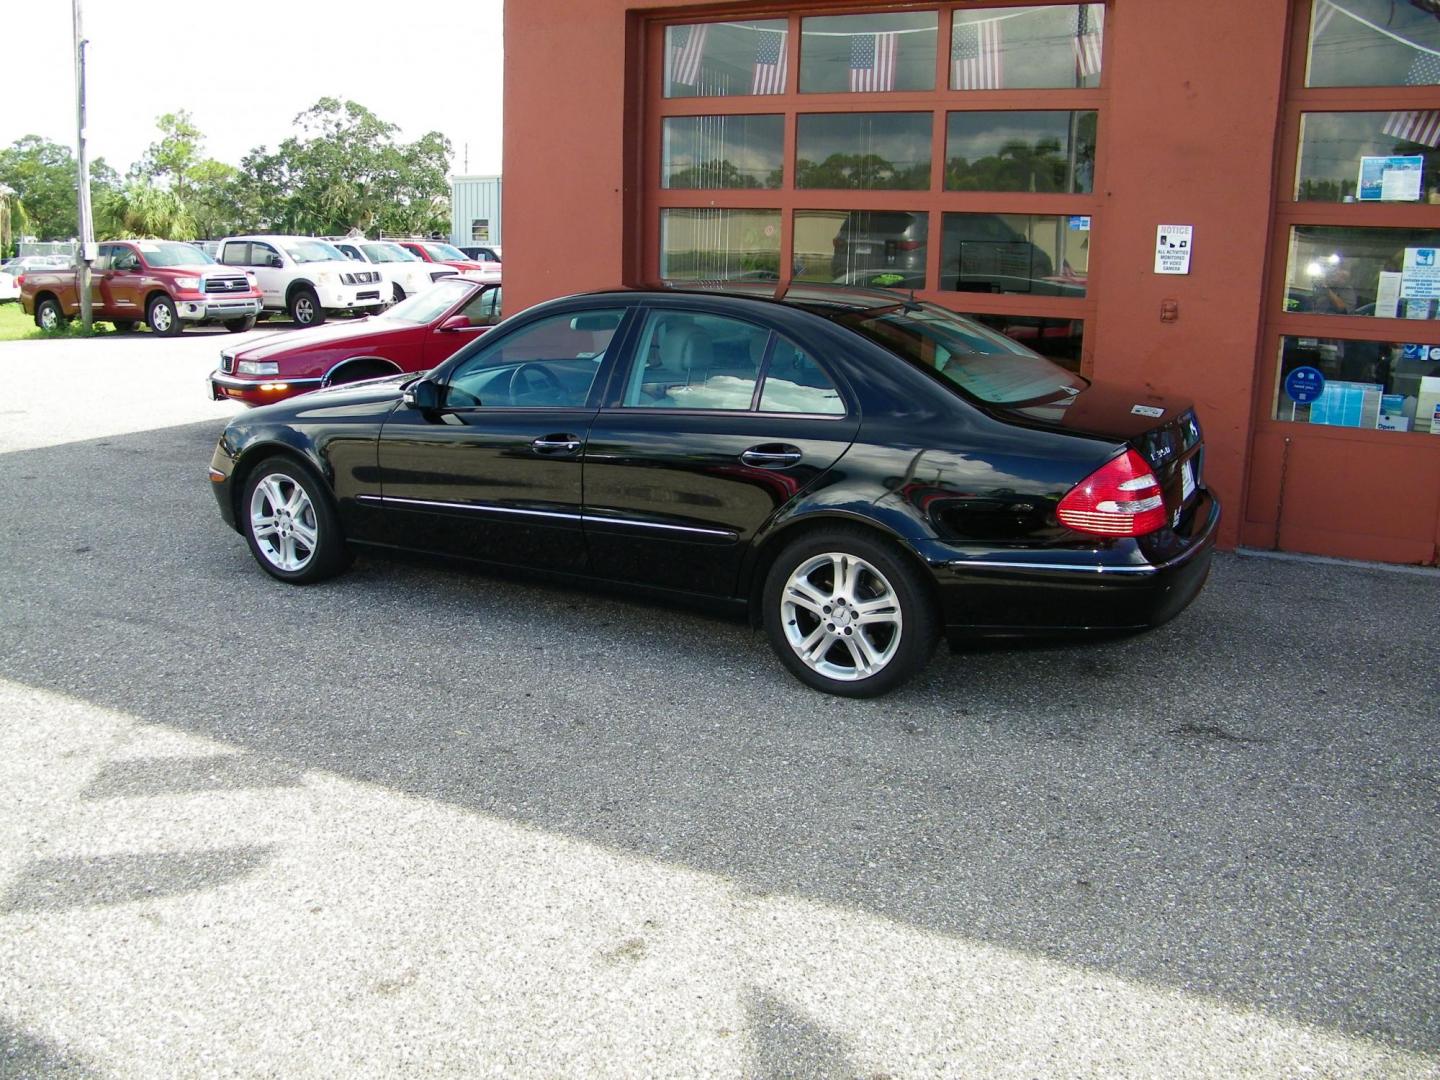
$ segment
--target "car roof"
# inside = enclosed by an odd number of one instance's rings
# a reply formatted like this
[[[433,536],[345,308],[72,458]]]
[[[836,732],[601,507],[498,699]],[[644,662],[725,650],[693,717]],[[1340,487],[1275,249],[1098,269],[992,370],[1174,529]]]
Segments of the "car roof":
[[[836,285],[816,282],[792,283],[782,290],[777,282],[695,281],[659,282],[633,289],[601,290],[587,295],[602,296],[646,294],[658,298],[682,295],[720,297],[767,303],[802,309],[819,315],[832,316],[849,312],[872,311],[880,308],[911,307],[918,310],[922,304],[909,294],[883,288]]]

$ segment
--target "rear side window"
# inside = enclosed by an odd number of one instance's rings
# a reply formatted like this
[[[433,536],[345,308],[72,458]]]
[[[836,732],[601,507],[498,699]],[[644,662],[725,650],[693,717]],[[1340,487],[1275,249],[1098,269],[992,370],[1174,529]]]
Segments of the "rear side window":
[[[758,379],[771,331],[733,318],[696,312],[670,311],[650,312],[627,379],[622,404],[627,407],[714,410],[751,410]]]
[[[248,242],[231,242],[224,245],[220,255],[220,262],[226,265],[239,266],[249,265]]]
[[[1076,394],[1087,385],[1086,381],[1003,335],[937,306],[898,304],[892,307],[845,313],[834,320],[914,364],[936,371],[969,395],[988,404],[1016,404]]]
[[[846,407],[833,381],[805,351],[782,338],[777,338],[768,367],[759,405],[760,411],[825,415],[844,415]]]

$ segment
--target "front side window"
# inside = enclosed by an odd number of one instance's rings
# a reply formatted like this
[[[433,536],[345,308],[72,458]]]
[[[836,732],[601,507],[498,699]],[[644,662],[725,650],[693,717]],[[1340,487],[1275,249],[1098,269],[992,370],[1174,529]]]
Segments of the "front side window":
[[[1104,4],[998,8],[955,12],[950,47],[950,87],[955,90],[983,90],[1037,88],[1090,88],[1100,85],[1104,22]]]
[[[649,314],[625,386],[621,404],[627,407],[696,409],[705,410],[752,410],[761,368],[771,334],[769,330],[741,320],[703,313],[664,311]]]
[[[900,91],[930,91],[934,89],[938,22],[937,12],[925,12],[813,17],[802,20],[800,91],[808,93],[864,93]]]
[[[452,374],[444,402],[448,408],[503,407],[528,408],[583,408],[606,351],[625,315],[624,309],[603,309],[544,318],[492,342],[483,338],[480,347],[461,362]]]
[[[1019,404],[1075,395],[1087,385],[1083,379],[1054,364],[1016,342],[940,307],[928,305],[896,305],[890,308],[855,312],[839,316],[834,320],[914,364],[937,371],[970,396],[989,404]]]
[[[501,288],[497,287],[483,289],[462,308],[461,313],[467,316],[472,326],[493,326],[501,320]]]

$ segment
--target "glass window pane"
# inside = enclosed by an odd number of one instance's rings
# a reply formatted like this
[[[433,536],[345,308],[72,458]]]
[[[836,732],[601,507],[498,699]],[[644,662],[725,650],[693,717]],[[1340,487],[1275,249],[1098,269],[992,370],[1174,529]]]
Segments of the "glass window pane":
[[[777,338],[768,368],[760,402],[760,411],[828,415],[842,415],[847,410],[833,382],[820,366],[802,349],[786,340]]]
[[[1091,221],[1089,216],[1012,215],[946,213],[943,218],[940,288],[969,292],[1014,293],[1049,296],[1083,297],[1086,293]]]
[[[784,93],[786,80],[788,20],[773,19],[681,25],[666,27],[664,97],[723,96]]]
[[[779,280],[781,219],[779,210],[684,208],[663,210],[661,216],[660,276],[666,280]]]
[[[1002,333],[1071,372],[1080,372],[1084,324],[1082,320],[1076,320],[1027,316],[967,313],[967,317]]]
[[[796,187],[806,189],[928,190],[930,186],[932,117],[930,113],[849,113],[802,115],[798,117],[797,138]]]
[[[1424,140],[1440,143],[1440,111],[1430,114],[1395,112],[1303,113],[1295,198],[1299,201],[1338,202],[1371,201],[1412,201],[1440,202],[1440,151]],[[1416,117],[1432,116],[1434,128],[1429,132]],[[1359,190],[1362,169],[1364,173],[1364,191]]]
[[[950,89],[1087,88],[1100,85],[1104,19],[1103,3],[1058,6],[995,8],[978,11],[955,11],[953,22],[950,59]]]
[[[928,91],[934,89],[938,22],[937,12],[871,14],[806,18],[802,20],[800,88],[802,92],[855,92]]]
[[[1023,191],[1053,193],[1088,193],[1092,191],[1097,119],[1097,112],[1046,112],[949,112],[947,119],[945,190],[968,191]]]
[[[779,115],[755,116],[707,116],[666,118],[663,122],[661,187],[668,189],[696,189],[779,188],[783,180],[784,117]]]
[[[1395,86],[1440,84],[1440,20],[1421,3],[1396,3],[1392,0],[1312,0],[1307,80],[1307,86]]]
[[[928,213],[907,211],[854,211],[802,210],[795,213],[793,273],[796,279],[911,289],[925,289],[925,271],[928,236]]]
[[[628,407],[745,410],[752,408],[759,370],[771,334],[768,330],[740,320],[695,312],[667,311],[650,313],[628,376],[621,404]]]
[[[1279,420],[1334,426],[1440,435],[1440,347],[1389,341],[1331,339],[1287,336],[1282,339],[1274,416]]]
[[[1291,229],[1287,271],[1286,311],[1316,314],[1434,319],[1440,286],[1440,230],[1299,226]]]
[[[452,373],[445,399],[448,407],[583,407],[608,346],[625,313],[622,308],[549,317],[477,350]]]

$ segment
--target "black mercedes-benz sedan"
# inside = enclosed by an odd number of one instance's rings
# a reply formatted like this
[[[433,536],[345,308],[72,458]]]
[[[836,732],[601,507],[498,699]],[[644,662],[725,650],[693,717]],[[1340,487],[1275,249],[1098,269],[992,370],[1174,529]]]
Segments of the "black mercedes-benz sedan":
[[[259,566],[278,579],[306,584],[340,572],[353,545],[404,549],[730,602],[747,608],[789,670],[814,689],[850,696],[880,695],[924,667],[940,636],[1005,636],[1150,628],[1177,614],[1199,593],[1208,572],[1220,508],[1204,486],[1201,426],[1189,405],[1086,381],[1001,335],[939,307],[880,290],[732,286],[722,289],[602,292],[549,301],[512,317],[432,370],[313,392],[235,417],[219,439],[209,473],[224,520],[244,535]]]

